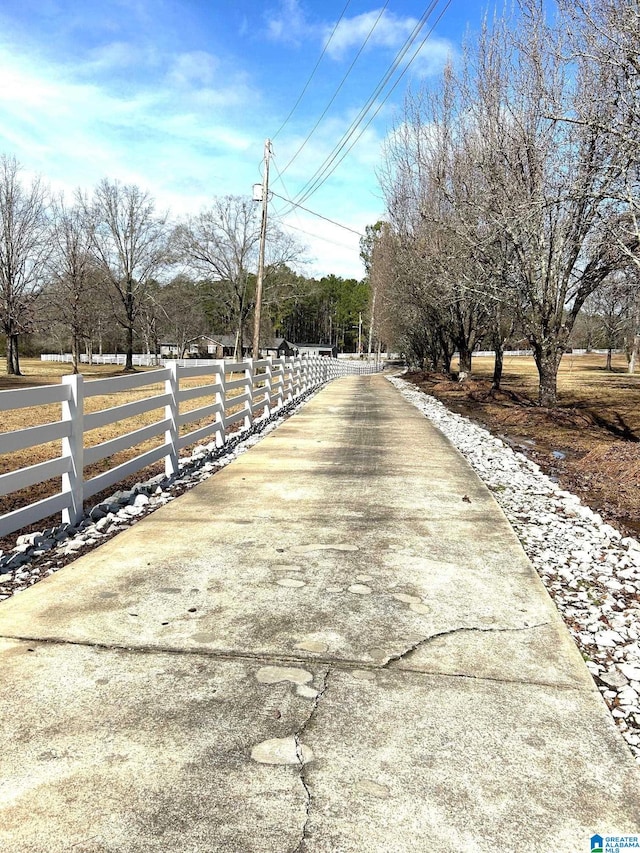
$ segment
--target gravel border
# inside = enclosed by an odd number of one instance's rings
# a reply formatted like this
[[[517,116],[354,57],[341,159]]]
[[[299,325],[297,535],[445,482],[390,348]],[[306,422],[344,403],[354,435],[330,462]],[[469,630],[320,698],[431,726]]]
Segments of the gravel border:
[[[563,618],[618,727],[636,760],[640,759],[640,542],[630,537],[625,537],[572,494],[563,490],[540,470],[537,464],[464,416],[451,412],[439,401],[399,377],[387,377],[391,383],[439,429],[460,452],[492,493],[511,524],[528,556]]]

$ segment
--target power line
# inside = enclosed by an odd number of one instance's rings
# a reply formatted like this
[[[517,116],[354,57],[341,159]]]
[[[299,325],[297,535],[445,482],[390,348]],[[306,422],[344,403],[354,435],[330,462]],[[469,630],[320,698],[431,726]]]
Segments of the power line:
[[[296,197],[301,202],[307,199],[311,193],[321,186],[318,181],[331,166],[352,137],[372,107],[376,99],[390,80],[404,58],[415,42],[425,24],[437,5],[438,0],[432,0],[427,7],[373,91],[347,130],[332,151],[310,179],[306,183]]]
[[[273,142],[286,125],[294,113],[305,94],[337,30],[350,4],[351,0],[347,0],[345,5],[313,69],[301,92],[291,110],[282,124],[275,134],[271,138]]]
[[[425,24],[437,6],[440,0],[432,0],[425,10],[371,95],[333,150],[322,163],[296,196],[299,202],[303,202],[321,186],[335,170],[344,157],[339,160],[335,167],[331,168],[370,111],[375,100],[389,82],[398,68],[400,64],[416,41]],[[345,153],[348,153],[377,114],[419,53],[428,38],[450,4],[451,0],[448,1],[438,19],[413,55],[410,61],[393,85],[376,111],[363,130]]]
[[[330,100],[318,119],[306,137],[293,156],[282,170],[283,175],[296,159],[318,127],[334,102],[349,76],[362,52],[371,38],[390,1],[386,0],[371,28]]]
[[[349,140],[357,130],[361,120],[356,119],[352,124],[350,131],[344,136],[332,153],[307,182],[297,196],[300,201],[304,201],[317,191],[322,185],[334,172],[357,143],[371,123],[375,118],[417,57],[450,5],[453,0],[447,0],[441,12],[409,61],[351,145],[347,149],[334,166],[330,168]],[[369,103],[361,118],[364,118],[371,104]],[[430,5],[437,5],[438,0]],[[393,70],[397,69],[397,65]]]
[[[270,190],[270,195],[271,195],[287,202],[296,208],[299,208],[310,214],[326,221],[345,230],[353,233],[360,237],[364,236],[362,233],[322,215],[290,200]],[[281,220],[283,215],[278,215]]]
[[[346,249],[352,249],[352,246],[349,246],[343,243],[338,242],[317,234],[315,234],[280,220],[283,227],[299,232],[315,239],[323,241],[335,246]]]
[[[297,231],[306,235],[329,243],[342,248],[352,248],[350,247],[316,234],[313,234],[303,229],[285,222],[281,216],[276,213],[276,215],[284,227]],[[274,157],[271,161],[277,171],[286,195],[286,200],[294,208],[300,207],[291,201],[292,200],[284,183],[284,180],[279,170]],[[283,198],[271,190],[270,195],[279,198]],[[314,215],[321,216],[311,211],[307,211]],[[341,227],[346,228],[346,226],[341,226],[337,223],[332,223]],[[363,236],[358,232],[354,232],[359,236]],[[331,219],[326,221],[332,222]]]

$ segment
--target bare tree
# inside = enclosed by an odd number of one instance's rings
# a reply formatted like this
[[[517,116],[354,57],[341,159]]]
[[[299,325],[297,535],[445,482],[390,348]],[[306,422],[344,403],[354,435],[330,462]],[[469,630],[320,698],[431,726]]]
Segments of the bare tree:
[[[607,349],[606,369],[610,371],[612,367],[612,354],[614,349],[625,347],[630,362],[633,356],[634,323],[638,309],[638,274],[635,265],[617,272],[608,278],[600,288],[590,296],[585,305],[596,326],[596,334]]]
[[[487,188],[483,213],[489,223],[505,233],[512,257],[512,268],[520,294],[521,320],[532,346],[539,375],[539,404],[552,407],[556,402],[558,368],[576,318],[585,300],[616,269],[626,263],[625,252],[634,252],[638,242],[621,237],[621,216],[617,197],[621,164],[618,150],[609,144],[609,136],[601,127],[592,95],[601,83],[602,69],[580,57],[567,61],[566,30],[562,22],[552,27],[545,20],[541,2],[531,0],[522,4],[522,14],[511,26],[499,21],[492,31],[485,29],[477,48],[473,70],[464,80],[465,96],[484,145],[481,169]]]
[[[91,202],[84,201],[85,207],[90,213],[93,224],[92,246],[96,261],[109,285],[114,316],[126,333],[126,354],[125,371],[133,370],[134,331],[150,284],[168,259],[166,216],[156,215],[154,201],[150,195],[135,185],[124,185],[104,178],[96,188]]]
[[[205,277],[212,278],[230,284],[233,295],[237,332],[236,356],[242,353],[243,338],[246,321],[250,311],[250,280],[251,270],[256,269],[259,238],[259,224],[256,207],[249,198],[227,196],[215,200],[211,207],[190,218],[176,230],[174,238],[180,256],[188,266]]]
[[[486,22],[478,41],[467,44],[463,63],[446,69],[438,89],[414,95],[391,139],[383,181],[392,227],[414,255],[423,254],[422,275],[428,275],[424,289],[438,322],[449,314],[451,332],[461,353],[461,365],[470,364],[470,350],[488,321],[496,335],[506,316],[517,321],[531,342],[539,375],[539,404],[555,406],[558,367],[576,319],[585,300],[615,271],[637,258],[640,240],[634,213],[637,178],[637,144],[632,158],[620,139],[637,140],[638,121],[630,131],[630,104],[638,104],[637,63],[631,62],[635,99],[620,85],[613,85],[610,66],[576,49],[568,37],[566,18],[550,24],[545,20],[542,0],[521,0],[515,18]],[[636,0],[605,0],[605,5],[633,6],[636,31],[638,20]],[[608,93],[603,101],[593,97],[600,90]],[[611,127],[617,128],[618,144],[614,144]]]
[[[558,0],[571,24],[569,31],[573,51],[582,61],[598,67],[600,76],[599,85],[589,93],[595,109],[588,115],[571,116],[569,120],[584,122],[597,126],[599,134],[605,137],[609,148],[616,150],[618,162],[617,200],[621,213],[616,237],[620,249],[640,271],[640,254],[637,247],[640,242],[640,163],[638,153],[640,149],[640,53],[638,48],[640,36],[640,4],[635,0]],[[640,356],[640,308],[636,308],[632,321],[634,325],[629,342],[629,371],[634,372],[636,362]]]
[[[260,231],[258,209],[249,198],[235,196],[225,196],[214,200],[212,206],[191,217],[176,229],[174,240],[177,254],[188,267],[204,277],[229,285],[231,289],[237,333],[236,355],[241,354],[247,320],[254,307],[255,277]],[[264,288],[267,302],[270,274],[280,266],[296,260],[300,252],[300,248],[295,241],[272,225],[267,232],[267,252]]]
[[[193,280],[183,275],[176,277],[159,289],[155,296],[158,313],[158,324],[161,333],[168,337],[169,341],[177,345],[179,357],[183,359],[189,342],[208,331],[206,318],[200,289]]]
[[[466,374],[471,371],[473,348],[488,330],[495,298],[493,291],[495,254],[490,250],[496,238],[482,215],[481,198],[484,191],[484,183],[477,167],[480,148],[477,136],[469,132],[462,121],[451,68],[446,68],[439,91],[411,94],[407,97],[403,118],[387,149],[386,193],[388,207],[396,234],[405,246],[405,257],[413,256],[412,268],[422,279],[422,298],[429,301],[427,316],[440,327],[435,336],[446,355],[450,337],[459,353],[460,372]]]
[[[50,250],[48,237],[47,194],[39,179],[35,178],[27,188],[20,180],[21,167],[14,157],[2,155],[0,159],[0,319],[7,341],[7,374],[20,375],[18,344],[19,335],[33,329],[35,304],[46,276],[46,263]]]
[[[71,206],[65,204],[61,196],[52,204],[52,251],[48,264],[50,281],[46,288],[47,304],[45,311],[50,317],[51,322],[59,323],[70,335],[73,364],[73,372],[77,374],[82,346],[90,337],[97,311],[96,295],[99,285],[98,273],[92,251],[92,228],[84,205],[77,203]]]

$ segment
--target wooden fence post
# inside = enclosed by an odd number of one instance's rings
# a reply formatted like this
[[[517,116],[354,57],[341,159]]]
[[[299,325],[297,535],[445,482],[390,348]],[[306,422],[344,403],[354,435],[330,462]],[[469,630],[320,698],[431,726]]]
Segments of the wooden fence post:
[[[170,419],[170,424],[165,433],[165,444],[167,448],[167,453],[165,457],[165,473],[167,477],[176,475],[179,470],[179,451],[178,447],[179,429],[179,377],[177,360],[167,361],[166,367],[170,370],[170,376],[165,382],[165,393],[172,395],[170,403],[165,406],[165,417]]]
[[[71,423],[71,432],[69,436],[62,439],[62,457],[69,457],[70,467],[68,473],[62,474],[62,492],[70,495],[70,505],[62,511],[62,523],[76,524],[82,520],[84,514],[83,507],[84,464],[83,460],[84,438],[84,399],[83,378],[82,374],[63,375],[62,383],[70,386],[70,400],[62,402],[62,419]]]

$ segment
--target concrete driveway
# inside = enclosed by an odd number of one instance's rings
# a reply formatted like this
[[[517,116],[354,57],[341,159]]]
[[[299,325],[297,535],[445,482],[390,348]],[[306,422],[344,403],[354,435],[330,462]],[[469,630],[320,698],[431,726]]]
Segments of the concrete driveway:
[[[589,853],[591,835],[640,833],[640,774],[552,603],[491,494],[446,440],[380,375],[336,380],[275,432],[215,476],[38,585],[0,604],[1,686],[0,849],[9,853],[204,851],[243,853],[390,853],[445,851]]]

